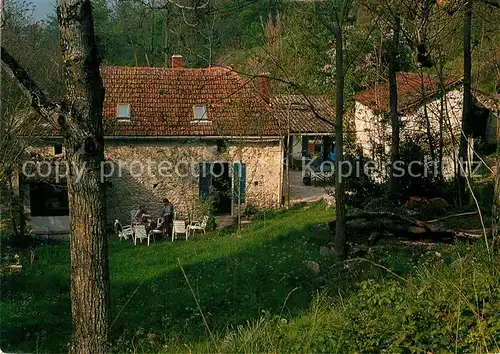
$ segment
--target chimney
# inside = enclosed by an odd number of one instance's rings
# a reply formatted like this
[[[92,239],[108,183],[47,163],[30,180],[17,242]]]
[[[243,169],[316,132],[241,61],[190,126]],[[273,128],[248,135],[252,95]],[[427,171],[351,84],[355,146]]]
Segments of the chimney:
[[[183,59],[182,55],[173,55],[172,58],[172,68],[183,68]]]
[[[260,95],[264,101],[268,104],[270,103],[270,97],[271,79],[269,78],[270,74],[269,72],[265,72],[260,74],[259,80],[260,88]]]

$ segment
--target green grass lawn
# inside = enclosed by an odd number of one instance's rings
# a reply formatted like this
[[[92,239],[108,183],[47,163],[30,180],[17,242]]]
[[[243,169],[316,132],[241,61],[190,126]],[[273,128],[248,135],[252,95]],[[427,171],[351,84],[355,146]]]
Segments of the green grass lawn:
[[[399,244],[392,240],[381,242],[366,255],[369,260],[352,259],[336,265],[331,255],[322,255],[319,248],[328,241],[329,233],[326,223],[332,219],[333,211],[320,202],[307,207],[297,206],[291,210],[269,213],[241,232],[222,231],[190,240],[133,246],[131,242],[113,240],[110,245],[110,261],[112,308],[111,352],[188,353],[323,352],[334,353],[377,352],[398,353],[499,352],[500,346],[500,256],[487,254],[484,243],[445,245]],[[71,322],[69,296],[69,244],[53,244],[38,247],[33,265],[25,256],[23,272],[16,274],[2,274],[0,304],[1,333],[0,348],[8,352],[67,352],[71,334]],[[183,268],[213,335],[208,333],[179,263]],[[314,273],[303,261],[314,261],[320,265],[320,273]]]
[[[328,231],[324,224],[332,219],[333,211],[325,208],[324,204],[315,204],[310,208],[272,213],[239,233],[221,232],[195,238],[188,241],[160,242],[149,246],[142,244],[135,247],[131,242],[113,240],[109,246],[112,306],[112,344],[116,351],[134,350],[151,352],[206,340],[207,334],[195,302],[179,266],[180,261],[213,332],[222,332],[228,327],[243,325],[260,317],[264,313],[285,313],[291,316],[308,308],[315,293],[321,284],[304,264],[303,260],[313,260],[322,265],[331,263],[330,257],[319,255],[319,244],[328,238]],[[69,244],[43,245],[36,250],[36,258],[32,265],[25,264],[23,272],[13,275],[2,275],[0,348],[5,351],[50,352],[65,352],[71,336],[71,324],[69,294]]]

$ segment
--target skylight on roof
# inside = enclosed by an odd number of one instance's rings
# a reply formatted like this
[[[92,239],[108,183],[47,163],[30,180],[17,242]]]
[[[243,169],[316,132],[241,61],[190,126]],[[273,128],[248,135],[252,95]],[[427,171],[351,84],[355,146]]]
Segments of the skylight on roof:
[[[130,120],[131,114],[131,105],[129,104],[118,104],[117,107],[117,116],[118,120]]]
[[[194,116],[194,120],[207,120],[207,109],[206,105],[194,105],[193,108]]]

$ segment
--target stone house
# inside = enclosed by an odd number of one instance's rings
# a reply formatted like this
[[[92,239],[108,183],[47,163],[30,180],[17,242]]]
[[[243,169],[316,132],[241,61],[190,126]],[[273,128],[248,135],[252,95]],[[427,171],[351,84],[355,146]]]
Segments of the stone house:
[[[452,176],[454,169],[454,157],[457,153],[457,149],[461,131],[463,92],[460,80],[448,80],[442,85],[436,80],[426,75],[421,75],[413,73],[399,73],[397,77],[398,97],[398,109],[401,125],[401,140],[423,137],[426,142],[424,148],[429,152],[429,135],[436,152],[442,131],[444,144],[443,157],[444,171],[446,176]],[[390,148],[391,127],[389,113],[389,83],[385,81],[373,87],[360,92],[354,96],[355,105],[354,118],[357,145],[361,148],[364,156],[381,163],[387,160]],[[499,116],[499,99],[475,90],[475,114],[471,125],[474,129],[470,134],[491,144],[496,144],[496,123]],[[444,95],[442,89],[444,85]]]
[[[167,198],[173,203],[177,216],[183,218],[197,217],[207,212],[207,200],[211,201],[214,214],[233,215],[250,205],[260,210],[280,207],[282,201],[283,163],[287,135],[270,95],[271,84],[267,76],[245,80],[229,67],[184,68],[181,56],[173,56],[171,68],[137,67],[101,67],[101,73],[105,90],[103,121],[105,132],[105,159],[102,170],[106,191],[108,224],[119,218],[123,224],[131,219],[131,213],[141,205],[155,218],[159,217],[163,198]],[[68,231],[68,208],[64,177],[54,176],[55,166],[64,161],[64,152],[56,135],[42,138],[40,144],[27,152],[31,155],[29,177],[23,176],[19,186],[23,192],[25,215],[31,222],[32,228],[46,234]],[[319,128],[311,121],[304,125],[300,120],[291,123],[293,132],[304,134],[316,132],[320,135],[333,130],[331,126]],[[43,173],[45,180],[36,174],[42,163],[52,172]],[[325,125],[325,120],[315,118],[318,125]],[[56,171],[64,175],[64,167]]]

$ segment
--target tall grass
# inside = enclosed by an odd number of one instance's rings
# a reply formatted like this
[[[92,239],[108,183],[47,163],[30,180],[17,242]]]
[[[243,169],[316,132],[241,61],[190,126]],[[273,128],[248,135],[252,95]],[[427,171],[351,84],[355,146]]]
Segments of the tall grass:
[[[374,352],[405,353],[447,353],[452,352],[491,353],[500,351],[500,256],[492,260],[488,257],[483,244],[479,244],[470,249],[458,245],[453,247],[445,254],[434,254],[424,258],[404,281],[390,274],[360,281],[352,292],[343,297],[342,291],[335,294],[325,291],[316,295],[308,311],[296,317],[284,317],[268,314],[244,326],[229,329],[219,343],[222,352],[229,353],[282,352],[293,352],[310,353],[314,352],[339,353]],[[360,264],[346,272],[358,272]]]

